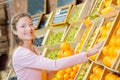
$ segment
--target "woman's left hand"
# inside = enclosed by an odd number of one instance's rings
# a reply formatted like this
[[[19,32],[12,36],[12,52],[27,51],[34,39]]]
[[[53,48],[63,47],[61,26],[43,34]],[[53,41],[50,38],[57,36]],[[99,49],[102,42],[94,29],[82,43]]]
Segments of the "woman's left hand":
[[[97,53],[98,53],[104,42],[100,42],[97,44],[92,48],[86,52],[88,57],[93,55]]]

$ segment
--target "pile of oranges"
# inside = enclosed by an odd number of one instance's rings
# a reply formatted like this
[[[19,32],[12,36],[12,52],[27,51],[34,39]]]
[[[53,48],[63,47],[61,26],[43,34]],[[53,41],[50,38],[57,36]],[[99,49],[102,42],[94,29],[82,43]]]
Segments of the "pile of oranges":
[[[108,45],[107,45],[103,48],[102,53],[104,55],[103,62],[106,66],[111,67],[114,60],[118,54],[118,52],[120,49],[120,31],[119,33],[120,29],[119,27],[120,23],[120,20],[119,22],[113,33]]]
[[[105,80],[120,80],[120,77],[119,77],[116,75],[112,73],[109,73],[105,75]]]
[[[53,80],[74,80],[74,78],[80,66],[80,64],[73,66],[65,69],[59,70],[56,74],[52,79]],[[71,47],[69,43],[65,42],[63,42],[62,44],[61,42],[60,49],[60,50],[57,56],[58,56],[58,58],[66,57],[70,56],[74,54],[74,49],[72,48]]]
[[[82,37],[80,42],[76,50],[76,53],[79,53],[80,52],[85,40],[90,30],[91,26],[88,26]],[[87,22],[85,23],[89,25]]]
[[[58,71],[54,78],[51,80],[74,80],[76,74],[80,66],[80,64],[76,65],[75,66],[64,69]]]
[[[63,42],[62,44],[61,42],[60,49],[60,50],[57,55],[58,57],[59,58],[66,57],[70,56],[74,54],[74,48],[71,47],[69,43],[65,42]]]
[[[96,65],[93,69],[92,72],[94,72],[90,75],[89,79],[92,80],[100,80],[101,76],[103,72],[103,70],[100,66]]]
[[[100,42],[105,40],[108,35],[110,31],[110,29],[112,25],[112,21],[107,22],[104,26],[103,24],[101,27],[98,35],[98,40],[97,38],[96,43]],[[90,56],[90,59],[95,60],[98,54],[94,54],[96,55]],[[107,50],[108,49],[104,48],[104,51],[106,51],[105,53],[107,53]]]

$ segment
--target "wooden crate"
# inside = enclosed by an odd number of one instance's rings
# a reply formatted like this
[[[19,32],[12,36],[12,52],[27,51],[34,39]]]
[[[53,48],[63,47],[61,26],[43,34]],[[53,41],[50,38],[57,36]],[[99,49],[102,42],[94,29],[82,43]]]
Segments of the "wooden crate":
[[[62,39],[64,36],[66,32],[67,26],[66,27],[54,27],[54,28],[51,28],[47,30],[47,32],[44,39],[42,45],[44,45],[44,46],[48,46],[48,45],[60,44],[61,43]],[[58,41],[56,40],[56,41],[53,41],[53,40],[57,39],[56,36],[54,36],[53,34],[58,35],[58,34],[61,34],[61,36],[59,36],[60,38]],[[53,41],[53,42],[51,42],[49,44],[47,43],[48,39],[49,41]],[[52,38],[51,37],[52,36]],[[51,38],[51,39],[50,38]],[[53,39],[54,38],[54,39]],[[50,40],[49,39],[50,39]]]
[[[115,9],[120,10],[120,5],[117,4],[117,0],[112,0],[110,7],[111,6],[115,8]]]
[[[80,21],[79,23],[71,24],[68,28],[65,35],[62,40],[62,41],[69,42],[77,42],[76,39],[77,38],[80,36],[80,33],[78,37],[78,34],[81,28],[81,24],[82,24]]]
[[[90,26],[86,26],[83,22],[81,25],[81,28],[78,33],[77,35],[78,37],[80,33],[80,37],[75,40],[79,41],[78,45],[76,46],[75,51],[77,53],[81,52],[82,46],[83,46],[88,34],[89,34],[89,33],[93,26],[92,25]]]
[[[104,46],[107,46],[109,44],[110,40],[112,37],[112,35],[115,31],[120,19],[120,13],[118,13],[117,17],[116,15],[114,22],[113,20],[113,24],[108,36],[107,37],[107,38],[104,42]],[[102,64],[103,64],[103,61],[102,61],[104,57],[104,54],[103,56],[102,52],[101,50],[98,54],[100,55],[98,56],[96,61]],[[118,53],[117,55],[112,61],[112,65],[109,67],[113,69],[115,67],[116,63],[117,59],[118,61],[119,55]],[[110,62],[110,61],[109,60],[109,62]]]
[[[97,73],[97,74],[96,78],[99,74],[99,78],[96,79],[102,80],[101,79],[102,77],[105,69],[104,66],[98,64],[94,62],[93,62],[91,67],[89,71],[87,77],[86,75],[86,80],[93,80],[89,78],[91,77],[91,76]],[[94,77],[95,77],[95,76],[94,75]]]
[[[79,19],[82,20],[84,20],[90,12],[90,11],[93,7],[94,4],[96,0],[86,0],[82,8],[82,10],[79,15]]]
[[[109,78],[110,79],[114,79],[111,77],[115,77],[113,78],[118,77],[119,77],[119,73],[117,73],[113,70],[112,70],[105,68],[103,75],[101,79],[102,80],[107,80]],[[108,74],[109,74],[109,75],[108,76]]]
[[[102,10],[104,9],[105,3],[104,5],[105,1],[106,0],[102,0],[102,1],[99,8],[98,14],[102,16],[103,17],[108,18],[115,17],[117,14],[118,10],[117,10],[113,7],[109,5],[109,7],[114,8],[109,10],[111,11],[107,12],[103,11],[106,13],[102,14]],[[111,5],[111,0],[110,3]]]
[[[105,19],[100,17],[94,20],[96,21],[93,22],[93,26],[90,30],[90,32],[89,32],[87,37],[81,50],[82,51],[86,51],[90,49],[90,47],[91,49],[99,33],[99,31],[104,20]]]
[[[67,19],[67,22],[70,24],[72,24],[76,22],[77,20],[78,22],[79,15],[81,11],[84,4],[85,3],[82,3],[78,5],[73,5],[73,6]]]
[[[79,80],[79,79],[82,75],[82,79],[80,80],[86,80],[86,76],[88,75],[89,71],[92,66],[93,63],[90,61],[87,62],[82,64],[80,68],[79,69],[79,70],[76,75],[74,79],[75,80]],[[83,72],[84,72],[84,73],[83,74]]]

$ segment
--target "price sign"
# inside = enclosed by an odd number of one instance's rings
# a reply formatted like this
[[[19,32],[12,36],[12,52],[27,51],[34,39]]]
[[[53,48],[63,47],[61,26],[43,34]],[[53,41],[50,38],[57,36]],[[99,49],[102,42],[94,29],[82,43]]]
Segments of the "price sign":
[[[36,15],[32,17],[33,25],[35,28],[36,29],[38,29],[38,27],[42,18],[43,15]]]
[[[59,8],[55,11],[54,16],[52,21],[52,25],[57,25],[66,23],[67,18],[69,14],[71,7],[71,5],[67,6],[65,6],[61,8]]]

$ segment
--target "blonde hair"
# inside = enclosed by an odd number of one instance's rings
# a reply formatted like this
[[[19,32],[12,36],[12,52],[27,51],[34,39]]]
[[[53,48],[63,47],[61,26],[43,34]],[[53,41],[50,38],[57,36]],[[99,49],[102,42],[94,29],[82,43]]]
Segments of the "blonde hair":
[[[32,19],[30,15],[26,13],[20,13],[12,17],[11,22],[11,26],[12,36],[12,40],[11,44],[13,48],[17,47],[17,46],[22,44],[22,40],[19,39],[18,36],[13,33],[13,31],[16,31],[17,30],[16,25],[20,18],[25,17],[30,17],[28,18]]]

